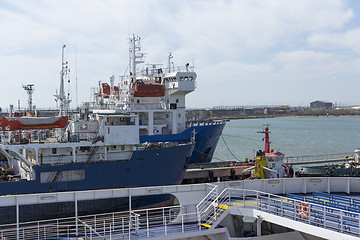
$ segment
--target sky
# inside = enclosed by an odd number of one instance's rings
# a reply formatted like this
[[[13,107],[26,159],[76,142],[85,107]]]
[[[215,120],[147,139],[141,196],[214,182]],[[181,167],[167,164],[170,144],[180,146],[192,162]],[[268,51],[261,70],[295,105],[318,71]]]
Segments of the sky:
[[[333,102],[338,105],[360,105],[360,17],[360,0],[329,0],[325,1],[313,0],[292,1],[286,0],[186,0],[168,1],[164,0],[0,0],[0,81],[1,85],[0,104],[4,111],[12,104],[17,108],[19,99],[22,108],[27,107],[27,95],[21,84],[34,84],[33,104],[40,108],[55,108],[54,95],[59,87],[61,64],[61,51],[63,43],[67,45],[65,55],[70,67],[70,86],[66,86],[72,97],[72,108],[90,100],[90,89],[97,86],[99,81],[109,81],[109,75],[121,76],[125,73],[128,65],[128,38],[134,34],[143,38],[142,49],[146,54],[145,63],[162,63],[167,67],[167,55],[172,52],[174,66],[183,66],[187,63],[194,64],[197,75],[197,89],[186,97],[187,108],[209,108],[217,106],[282,105],[299,106],[308,106],[311,101],[320,100]]]

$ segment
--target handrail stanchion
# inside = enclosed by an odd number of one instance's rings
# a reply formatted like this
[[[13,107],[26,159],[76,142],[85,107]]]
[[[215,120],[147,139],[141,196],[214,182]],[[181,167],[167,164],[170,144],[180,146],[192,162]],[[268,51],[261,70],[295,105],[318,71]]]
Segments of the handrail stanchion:
[[[326,228],[326,208],[324,203],[323,209],[324,217],[323,216],[324,221],[324,225],[323,223],[325,230]]]
[[[343,231],[343,213],[342,215],[343,211],[341,209],[340,212],[340,220],[341,226],[340,224],[341,230],[341,234]]]
[[[125,232],[125,228],[124,221],[124,217],[120,218],[122,219],[122,231],[124,235]],[[105,224],[105,223],[104,222],[104,224]]]
[[[201,231],[201,221],[200,212],[197,212],[198,218],[199,231]]]
[[[245,209],[245,195],[244,191],[246,190],[242,190],[243,200],[243,206]]]
[[[147,232],[147,236],[149,239],[149,221],[148,210],[146,210],[146,220]]]
[[[184,217],[185,216],[181,215],[181,216],[182,221],[181,219],[182,226],[182,233],[184,233]],[[149,236],[148,235],[148,237],[149,237]]]
[[[360,238],[360,214],[358,214],[358,235]]]

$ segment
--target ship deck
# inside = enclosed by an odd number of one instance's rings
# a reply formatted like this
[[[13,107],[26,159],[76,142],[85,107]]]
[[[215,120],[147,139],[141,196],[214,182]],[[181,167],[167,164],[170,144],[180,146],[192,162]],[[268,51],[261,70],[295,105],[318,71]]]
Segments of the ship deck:
[[[278,239],[305,239],[310,235],[316,239],[324,238],[329,239],[358,239],[360,235],[360,200],[357,196],[360,191],[360,178],[302,178],[298,179],[271,179],[224,182],[212,184],[201,184],[123,189],[115,189],[91,191],[5,196],[0,197],[0,207],[14,206],[17,217],[17,223],[0,226],[0,236],[6,239],[63,239],[77,237],[97,239],[180,239],[185,238],[194,239],[200,236],[212,236],[212,239],[243,239],[232,222],[235,216],[250,218],[256,230],[253,234],[258,239],[271,239],[269,235],[264,235],[262,223],[275,224],[289,230],[285,232],[272,235]],[[78,216],[75,209],[74,217],[31,222],[19,222],[21,206],[25,205],[71,201],[76,205],[78,201],[116,197],[129,197],[153,195],[171,193],[178,198],[181,205],[161,208],[134,210],[129,205],[129,211],[83,216]],[[306,205],[302,216],[299,206]]]

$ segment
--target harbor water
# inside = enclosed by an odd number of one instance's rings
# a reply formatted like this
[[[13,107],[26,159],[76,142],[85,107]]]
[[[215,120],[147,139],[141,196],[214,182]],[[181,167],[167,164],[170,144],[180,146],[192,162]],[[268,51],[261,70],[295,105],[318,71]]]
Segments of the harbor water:
[[[278,149],[288,157],[344,153],[354,153],[354,150],[360,147],[360,117],[286,117],[280,118],[246,119],[232,120],[226,124],[214,155],[213,161],[244,161],[244,158],[251,158],[255,155],[256,151],[265,149],[263,140],[264,134],[258,132],[263,130],[265,124],[269,124],[271,147],[273,149]]]

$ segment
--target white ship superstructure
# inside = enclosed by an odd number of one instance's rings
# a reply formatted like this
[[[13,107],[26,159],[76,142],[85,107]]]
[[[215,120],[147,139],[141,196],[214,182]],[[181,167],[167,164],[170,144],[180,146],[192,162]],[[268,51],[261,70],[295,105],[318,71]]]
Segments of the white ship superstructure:
[[[130,48],[129,52],[130,58],[128,75],[121,77],[117,85],[115,85],[115,76],[110,76],[110,85],[103,82],[99,82],[99,89],[93,89],[92,100],[90,107],[96,112],[126,112],[130,111],[135,112],[139,115],[141,128],[140,135],[149,135],[176,134],[185,131],[185,96],[195,90],[196,86],[196,74],[193,67],[190,67],[188,63],[183,67],[171,67],[172,54],[170,53],[168,59],[169,64],[167,68],[163,68],[159,65],[155,64],[148,64],[145,69],[139,70],[139,64],[144,63],[143,59],[144,55],[141,51],[140,42],[141,38],[137,37],[130,38]]]

